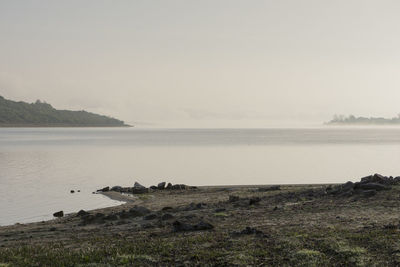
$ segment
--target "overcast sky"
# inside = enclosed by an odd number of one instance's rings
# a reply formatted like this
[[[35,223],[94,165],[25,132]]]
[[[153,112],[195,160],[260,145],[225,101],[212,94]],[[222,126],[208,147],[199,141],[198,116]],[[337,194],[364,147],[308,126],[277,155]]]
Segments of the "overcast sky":
[[[210,0],[192,1],[188,0],[94,1],[30,1],[0,0],[0,94],[7,98],[32,102],[38,99],[45,100],[57,108],[85,110],[111,115],[139,126],[180,127],[263,127],[278,125],[310,125],[329,120],[335,113],[393,117],[400,111],[400,1],[369,0],[303,1]]]

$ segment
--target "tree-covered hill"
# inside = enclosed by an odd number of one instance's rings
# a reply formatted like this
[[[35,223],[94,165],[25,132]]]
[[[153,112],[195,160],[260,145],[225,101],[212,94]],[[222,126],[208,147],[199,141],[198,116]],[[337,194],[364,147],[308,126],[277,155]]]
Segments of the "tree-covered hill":
[[[17,102],[5,99],[4,97],[0,96],[0,127],[78,127],[121,127],[126,126],[124,122],[113,118],[84,111],[80,111],[58,110],[54,108],[49,104],[39,101],[30,104],[25,102]]]

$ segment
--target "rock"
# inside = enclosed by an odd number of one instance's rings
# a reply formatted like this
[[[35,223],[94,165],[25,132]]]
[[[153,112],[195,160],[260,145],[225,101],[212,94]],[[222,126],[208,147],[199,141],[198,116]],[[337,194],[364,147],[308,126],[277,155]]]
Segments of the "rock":
[[[158,184],[157,187],[160,191],[161,190],[165,189],[166,183],[167,182],[162,182]]]
[[[173,208],[168,206],[167,207],[163,207],[162,210],[163,211],[173,210]]]
[[[376,190],[364,190],[366,191],[362,191],[362,193],[361,193],[363,197],[368,197],[366,198],[374,196],[378,193],[377,192]]]
[[[384,190],[389,190],[390,188],[391,187],[382,184],[376,183],[356,183],[355,187],[354,187],[355,189],[370,190],[375,190],[379,191]]]
[[[175,221],[173,224],[173,231],[175,232],[190,231],[194,231],[209,230],[214,228],[214,226],[209,223],[208,223],[201,221],[199,223],[195,224],[194,225],[190,224],[183,223],[179,221]]]
[[[60,212],[56,212],[52,215],[55,217],[59,218],[64,216],[64,212],[62,211],[58,211]]]
[[[74,190],[70,190],[71,195],[72,193],[76,193],[75,192]]]
[[[79,192],[81,192],[81,190],[76,191]]]
[[[265,234],[261,231],[254,228],[248,227],[245,228],[245,229],[240,232],[235,232],[232,234],[237,235],[263,235]]]
[[[100,192],[106,192],[110,191],[110,187],[108,186],[106,187],[105,187],[96,191]]]
[[[226,209],[224,208],[219,208],[215,209],[215,213],[216,211],[217,213],[226,211]]]
[[[168,183],[166,187],[166,189],[171,189],[172,188],[172,184],[170,183]]]
[[[258,197],[252,197],[254,198],[250,198],[249,201],[249,205],[259,204],[258,203],[262,200]]]
[[[174,184],[176,185],[172,185],[171,189],[174,190],[186,190],[187,188],[188,187],[184,184]]]
[[[131,214],[127,212],[124,210],[118,213],[118,214],[121,219],[126,219],[132,216],[131,215]]]
[[[239,196],[230,195],[229,198],[229,200],[227,201],[232,202],[236,202],[240,200]]]
[[[50,230],[51,231],[56,231],[56,228],[55,227],[51,227]]]
[[[154,214],[150,214],[144,217],[144,220],[153,220],[157,218],[157,215],[153,213]]]
[[[256,191],[261,192],[275,191],[280,190],[280,186],[276,185],[278,186],[261,187],[257,189],[259,190]]]
[[[135,181],[134,186],[133,188],[138,189],[143,189],[147,188],[137,182],[136,183]]]
[[[343,185],[342,188],[342,189],[346,191],[351,190],[354,188],[354,183],[350,181],[349,181]]]
[[[273,210],[273,211],[277,211],[278,209],[278,207],[276,205]]]
[[[154,186],[150,186],[150,189],[155,190],[159,189],[157,188],[159,187],[152,185]]]
[[[152,212],[148,209],[144,207],[140,206],[136,206],[134,207],[129,210],[129,214],[133,217],[145,216],[146,215]]]
[[[166,220],[170,220],[174,218],[174,216],[168,213],[164,214],[161,218],[161,220],[165,221]]]
[[[77,214],[78,217],[81,217],[89,214],[89,213],[83,210],[80,210]]]
[[[104,219],[107,220],[115,221],[118,220],[118,216],[115,214],[112,214],[105,216]]]
[[[113,186],[111,189],[111,191],[119,192],[123,191],[123,188],[120,186]]]

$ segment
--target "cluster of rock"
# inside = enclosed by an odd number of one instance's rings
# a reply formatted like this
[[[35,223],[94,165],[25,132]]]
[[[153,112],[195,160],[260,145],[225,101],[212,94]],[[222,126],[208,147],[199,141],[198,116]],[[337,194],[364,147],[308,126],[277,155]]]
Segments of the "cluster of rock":
[[[390,190],[392,185],[400,184],[400,176],[396,177],[389,176],[389,177],[378,174],[374,174],[361,178],[360,182],[354,183],[350,181],[344,184],[334,187],[330,186],[326,189],[326,193],[333,195],[345,196],[360,195],[367,197],[374,196],[379,191],[386,190]]]
[[[147,193],[158,190],[194,190],[198,188],[194,186],[190,186],[183,184],[174,184],[164,182],[160,182],[157,186],[153,185],[148,188],[144,186],[137,182],[135,182],[133,187],[123,187],[119,186],[107,187],[97,190],[97,192],[104,192],[113,191],[122,193],[141,194]]]

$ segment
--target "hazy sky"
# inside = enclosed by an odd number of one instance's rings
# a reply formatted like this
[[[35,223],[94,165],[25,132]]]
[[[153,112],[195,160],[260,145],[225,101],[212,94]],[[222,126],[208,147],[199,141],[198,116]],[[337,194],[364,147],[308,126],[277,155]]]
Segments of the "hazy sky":
[[[362,115],[396,116],[400,109],[400,1],[369,0],[303,1],[210,0],[192,1],[188,0],[94,1],[30,1],[0,0],[0,94],[8,98],[27,101],[44,100],[58,108],[83,109],[110,115],[141,126],[182,127],[263,127],[281,124],[288,125],[317,124],[328,120],[336,113]]]

